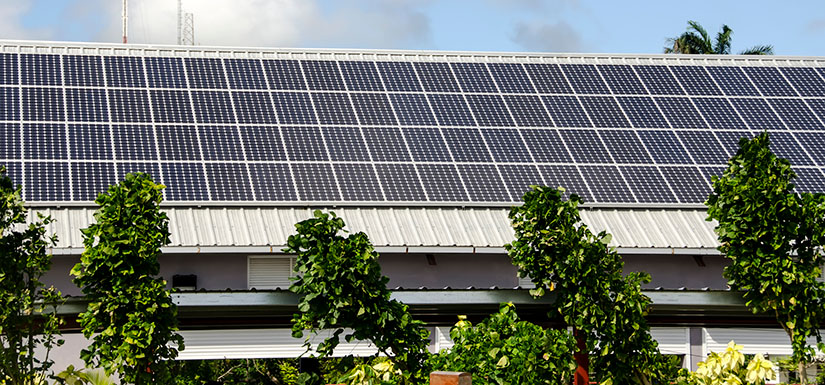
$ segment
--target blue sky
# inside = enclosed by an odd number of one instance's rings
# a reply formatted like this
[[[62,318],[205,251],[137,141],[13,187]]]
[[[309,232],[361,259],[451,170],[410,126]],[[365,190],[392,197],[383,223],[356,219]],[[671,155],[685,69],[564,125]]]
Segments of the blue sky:
[[[201,45],[284,47],[374,48],[401,49],[615,53],[660,53],[667,39],[684,31],[687,20],[698,20],[714,35],[725,22],[734,30],[733,50],[738,51],[757,44],[772,44],[779,55],[825,56],[825,0],[766,1],[696,0],[687,3],[662,0],[633,1],[537,0],[183,0],[184,8],[194,13],[196,42]],[[0,0],[0,39],[21,39],[116,42],[120,40],[120,0]],[[176,0],[130,0],[130,42],[173,45],[176,41],[175,18]]]

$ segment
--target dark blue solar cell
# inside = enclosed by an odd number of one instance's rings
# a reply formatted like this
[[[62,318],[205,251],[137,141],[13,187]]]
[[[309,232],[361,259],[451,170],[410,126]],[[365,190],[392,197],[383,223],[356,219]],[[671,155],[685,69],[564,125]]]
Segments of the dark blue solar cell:
[[[318,118],[321,124],[346,124],[353,125],[358,124],[352,105],[347,94],[339,93],[312,93],[311,95]]]
[[[460,88],[452,72],[448,63],[420,62],[416,62],[414,65],[425,92],[459,92]]]
[[[100,56],[91,56],[67,55],[63,56],[64,84],[68,86],[83,86],[100,87],[104,86],[103,67]]]
[[[527,145],[529,148],[536,162],[557,163],[569,163],[573,161],[565,146],[557,130],[553,129],[522,129],[521,132]]]
[[[609,96],[583,96],[579,99],[596,127],[611,128],[627,128],[631,127],[629,122],[625,117],[621,109],[614,98]]]
[[[419,202],[427,200],[422,186],[414,166],[411,164],[375,164],[375,168],[382,186],[387,201],[415,201]]]
[[[698,165],[707,165],[722,164],[726,163],[729,157],[720,143],[716,138],[712,132],[706,131],[676,131],[677,136],[680,138],[682,144]]]
[[[711,129],[746,129],[746,125],[735,111],[728,100],[721,98],[693,98],[691,99],[709,124]]]
[[[463,96],[451,94],[428,94],[427,97],[436,115],[439,124],[443,126],[475,126],[473,118]]]
[[[378,62],[377,64],[383,79],[385,87],[389,91],[394,91],[411,92],[422,91],[421,85],[416,74],[413,69],[412,63],[408,62]]]
[[[18,54],[0,53],[0,84],[16,85],[19,83],[18,78]]]
[[[564,197],[567,198],[572,194],[576,194],[588,202],[594,200],[581,174],[576,166],[568,165],[539,165],[539,169],[547,186],[554,188],[561,187],[565,189]]]
[[[342,164],[338,163],[334,165],[335,174],[344,200],[349,201],[378,201],[383,200],[383,195],[377,180],[376,172],[370,164]]]
[[[189,88],[210,89],[223,89],[227,88],[226,78],[221,59],[207,58],[185,58],[184,61],[186,65]]]
[[[112,150],[112,142],[110,136],[110,130],[108,125],[68,124],[69,142],[69,146],[71,154],[71,159],[94,160],[109,160],[113,159]]]
[[[798,132],[793,134],[801,145],[813,159],[818,166],[825,166],[825,136],[820,133],[806,132]]]
[[[684,92],[671,73],[667,66],[659,65],[638,65],[634,67],[637,73],[651,94],[658,95],[683,95]]]
[[[825,99],[806,99],[805,101],[808,105],[818,116],[821,121],[825,122]]]
[[[248,167],[251,175],[252,183],[258,201],[293,201],[298,200],[289,166],[284,163],[277,163],[275,164],[249,164]]]
[[[277,122],[275,111],[269,93],[263,92],[233,92],[232,97],[235,107],[235,112],[239,123],[250,124],[276,124]]]
[[[290,160],[305,161],[326,161],[328,158],[323,139],[319,128],[315,127],[283,127],[282,132],[283,138]]]
[[[480,126],[491,126],[498,127],[515,126],[514,122],[501,96],[499,95],[467,95],[466,97],[471,109],[474,113],[476,120]]]
[[[536,165],[507,165],[503,164],[498,166],[505,183],[514,201],[520,201],[525,193],[531,190],[531,186],[541,186],[545,185]]]
[[[375,66],[374,62],[368,61],[343,61],[339,63],[349,91],[384,91],[382,84],[381,79]]]
[[[293,163],[291,167],[300,200],[305,201],[340,201],[341,197],[337,185],[332,169],[331,165],[327,164],[299,163]]]
[[[689,95],[722,95],[721,90],[716,85],[713,80],[703,66],[671,66],[670,68],[675,76]]]
[[[323,127],[322,132],[329,151],[330,156],[333,161],[370,161],[370,156],[368,150],[359,128],[355,127]]]
[[[559,66],[555,64],[525,64],[524,66],[533,82],[538,92],[544,94],[569,94],[573,92],[569,84],[565,78]]]
[[[0,120],[13,120],[15,121],[20,119],[20,113],[19,90],[18,88],[0,88]]]
[[[94,201],[99,194],[106,191],[111,185],[115,183],[115,175],[114,164],[110,163],[104,163],[78,162],[71,164],[73,195],[72,199],[76,201]]]
[[[24,159],[67,159],[67,135],[66,130],[63,124],[57,124],[23,123],[23,130]]]
[[[633,127],[640,128],[665,128],[669,127],[667,122],[651,97],[616,97],[622,108],[627,115]]]
[[[398,125],[396,120],[387,95],[372,93],[368,94],[358,93],[352,93],[350,96],[361,125]]]
[[[345,86],[337,65],[336,61],[327,61],[312,60],[301,62],[305,77],[310,90],[346,90]]]
[[[107,102],[103,89],[87,89],[67,88],[66,93],[67,117],[69,121],[102,122],[108,122],[109,118]]]
[[[813,68],[787,67],[779,69],[802,96],[825,96],[825,81],[822,80]]]
[[[519,127],[553,127],[554,125],[541,101],[538,96],[526,95],[504,95],[505,102]]]
[[[645,95],[649,94],[630,65],[596,65],[599,71],[614,94],[633,95]]]
[[[188,91],[176,90],[150,90],[153,112],[155,122],[160,123],[194,123],[193,113]]]
[[[187,84],[182,59],[178,58],[158,57],[145,57],[145,63],[149,87],[158,88],[186,88]]]
[[[490,162],[492,159],[483,138],[477,129],[452,129],[444,128],[442,132],[446,142],[456,162]]]
[[[168,126],[158,125],[156,129],[160,159],[165,160],[202,160],[196,128],[192,126]]]
[[[822,193],[825,189],[825,176],[822,172],[822,169],[810,168],[796,168],[797,178],[793,180],[797,190],[804,193]]]
[[[608,202],[613,203],[636,202],[632,193],[616,166],[580,166],[581,172],[590,190],[593,194],[596,202]]]
[[[286,155],[279,128],[274,126],[245,126],[241,128],[241,135],[246,151],[247,160],[254,161],[279,161],[286,160]]]
[[[701,173],[698,168],[690,166],[661,166],[659,168],[675,194],[680,203],[701,203],[705,201],[711,192],[711,188],[706,179]]]
[[[798,94],[782,76],[779,72],[778,68],[772,67],[742,67],[747,75],[761,92],[764,96],[797,96]]]
[[[393,106],[396,112],[401,125],[411,126],[420,125],[436,125],[436,121],[432,113],[425,96],[420,94],[390,94],[390,98]]]
[[[784,129],[786,128],[764,99],[754,99],[734,98],[730,100],[751,129],[765,130]]]
[[[191,94],[196,118],[198,123],[235,123],[236,121],[232,109],[232,105],[229,92],[219,91],[192,91]]]
[[[699,168],[705,177],[708,184],[712,186],[712,178],[715,176],[720,177],[727,168],[723,166],[703,166]]]
[[[24,192],[26,201],[69,201],[71,198],[69,184],[70,178],[69,167],[69,163],[65,162],[31,162],[25,164],[25,179]]]
[[[640,130],[638,134],[650,153],[656,163],[663,164],[693,164],[688,154],[673,131],[655,130]]]
[[[495,166],[478,164],[473,165],[461,164],[458,168],[464,182],[471,201],[484,202],[498,202],[515,201],[518,199],[511,199],[502,179],[499,175]]]
[[[676,128],[709,128],[705,122],[700,114],[689,98],[683,97],[659,97],[654,99],[664,115],[670,123],[671,127]],[[714,113],[717,111],[709,110]],[[723,127],[714,127],[718,129]]]
[[[149,97],[145,90],[127,89],[108,89],[109,104],[111,111],[111,120],[114,122],[152,122],[149,107]]]
[[[823,129],[823,125],[808,107],[803,100],[797,99],[767,99],[768,103],[772,106],[777,115],[782,119],[788,128],[798,130],[819,130]]]
[[[230,88],[235,89],[267,89],[267,84],[260,60],[254,59],[225,59],[224,63],[229,83]]]
[[[525,143],[518,130],[510,129],[483,129],[482,133],[495,161],[500,162],[531,162],[532,159]]]
[[[62,85],[61,72],[60,56],[56,55],[30,54],[21,54],[21,84],[26,85],[44,85],[57,86]]]
[[[112,125],[112,133],[115,151],[115,159],[122,160],[154,160],[158,159],[157,151],[155,141],[155,132],[151,125]]]
[[[771,132],[769,136],[771,150],[779,157],[787,159],[795,166],[800,165],[815,165],[814,161],[812,160],[812,156],[807,156],[806,151],[794,137],[791,133],[785,132]]]
[[[599,75],[598,71],[596,70],[595,66],[587,64],[562,64],[561,67],[572,87],[577,94],[609,94],[610,92],[607,86]]]
[[[4,162],[1,166],[5,167],[6,175],[10,178],[12,182],[14,187],[22,186],[23,182],[23,167],[21,162]],[[26,191],[23,191],[23,195],[26,196]]]
[[[20,140],[21,130],[19,123],[0,123],[0,143],[3,143],[0,147],[0,159],[21,159],[21,144]]]
[[[237,161],[244,160],[244,155],[241,143],[241,139],[236,126],[198,126],[201,142],[201,146],[204,160],[222,160]]]
[[[729,155],[733,155],[738,151],[739,147],[739,143],[742,138],[753,138],[754,134],[749,131],[717,131],[715,135]]]
[[[61,89],[53,88],[22,88],[23,115],[23,119],[31,121],[64,121],[64,116],[63,93]]]
[[[409,146],[409,148],[414,160],[420,162],[448,162],[452,160],[450,153],[438,128],[403,128],[402,130]]]
[[[203,167],[201,163],[162,163],[162,169],[164,176],[163,184],[168,187],[165,189],[166,199],[170,201],[204,201],[208,200],[208,188]]]
[[[573,157],[573,161],[577,163],[612,163],[607,151],[596,131],[592,130],[561,130],[560,132],[564,141]]]
[[[522,64],[512,63],[488,63],[488,67],[494,78],[498,86],[499,90],[503,93],[535,93],[536,91]]]
[[[142,88],[147,86],[144,70],[143,59],[139,57],[107,56],[103,57],[107,83],[108,87],[137,87]]]
[[[461,87],[464,92],[481,92],[492,93],[499,92],[484,63],[452,63],[451,65],[454,73]]]
[[[634,131],[626,130],[601,130],[599,135],[607,148],[612,155],[613,159],[616,163],[637,164],[654,163],[646,149]]]
[[[245,201],[252,200],[253,196],[248,172],[245,164],[233,163],[206,163],[205,167],[211,194],[211,200],[216,201]]]
[[[707,70],[725,94],[732,96],[758,96],[759,92],[755,88],[739,67],[726,67],[708,66]]]
[[[579,102],[575,96],[543,96],[544,104],[549,112],[557,127],[593,127]]]
[[[123,180],[127,174],[132,173],[138,173],[138,172],[147,174],[152,177],[154,181],[159,183],[161,182],[160,173],[160,165],[157,163],[151,162],[121,162],[114,164],[117,172],[117,180]]]
[[[677,198],[670,189],[664,178],[654,166],[618,166],[625,180],[634,194],[638,202],[643,203],[677,203]]]
[[[275,105],[275,109],[278,115],[281,124],[318,124],[308,93],[277,92],[272,94]]]
[[[469,200],[459,175],[454,165],[444,164],[416,164],[418,174],[426,191],[430,201],[443,202],[448,202],[465,201]]]
[[[276,90],[306,90],[307,88],[299,62],[294,60],[264,60],[263,62],[266,75],[268,79],[270,88]]]
[[[363,134],[371,153],[373,161],[411,161],[410,155],[403,138],[400,129],[396,128],[362,128]]]

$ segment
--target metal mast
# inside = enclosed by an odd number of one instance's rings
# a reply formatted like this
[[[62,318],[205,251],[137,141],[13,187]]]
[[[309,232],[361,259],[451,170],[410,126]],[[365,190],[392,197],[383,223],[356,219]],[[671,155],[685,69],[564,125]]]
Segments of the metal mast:
[[[178,0],[177,3],[177,44],[179,45],[183,45],[182,30],[183,32],[183,23],[182,4],[182,0]]]
[[[128,27],[128,12],[127,14],[128,6],[128,0],[123,0],[122,5],[122,25],[123,43],[125,44],[127,43]]]
[[[187,12],[183,14],[184,16],[181,45],[195,45],[194,28],[194,16],[192,12]]]

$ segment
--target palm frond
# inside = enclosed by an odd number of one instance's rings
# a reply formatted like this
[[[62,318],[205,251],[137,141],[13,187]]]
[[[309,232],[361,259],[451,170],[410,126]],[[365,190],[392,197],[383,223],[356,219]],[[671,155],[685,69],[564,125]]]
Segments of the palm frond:
[[[722,30],[717,34],[716,41],[714,48],[714,53],[719,54],[730,54],[732,29],[727,26],[728,25],[723,25]]]
[[[712,42],[710,37],[706,30],[696,21],[690,20],[688,23],[688,33],[694,33],[701,37],[703,49],[702,48],[702,53],[709,53],[712,49]]]
[[[757,45],[740,52],[741,55],[772,55],[774,54],[772,45]]]

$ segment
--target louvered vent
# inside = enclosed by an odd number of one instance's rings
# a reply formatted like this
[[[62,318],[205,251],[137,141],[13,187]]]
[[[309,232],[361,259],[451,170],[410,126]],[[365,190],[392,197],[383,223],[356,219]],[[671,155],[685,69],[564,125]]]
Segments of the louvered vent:
[[[527,277],[523,277],[525,278],[518,277],[518,286],[519,286],[526,289],[531,289],[535,288],[535,284],[534,284],[529,276]]]
[[[277,288],[286,289],[290,286],[291,282],[289,278],[292,276],[292,267],[294,258],[288,257],[249,257],[248,262],[248,287],[258,289],[275,289]]]

